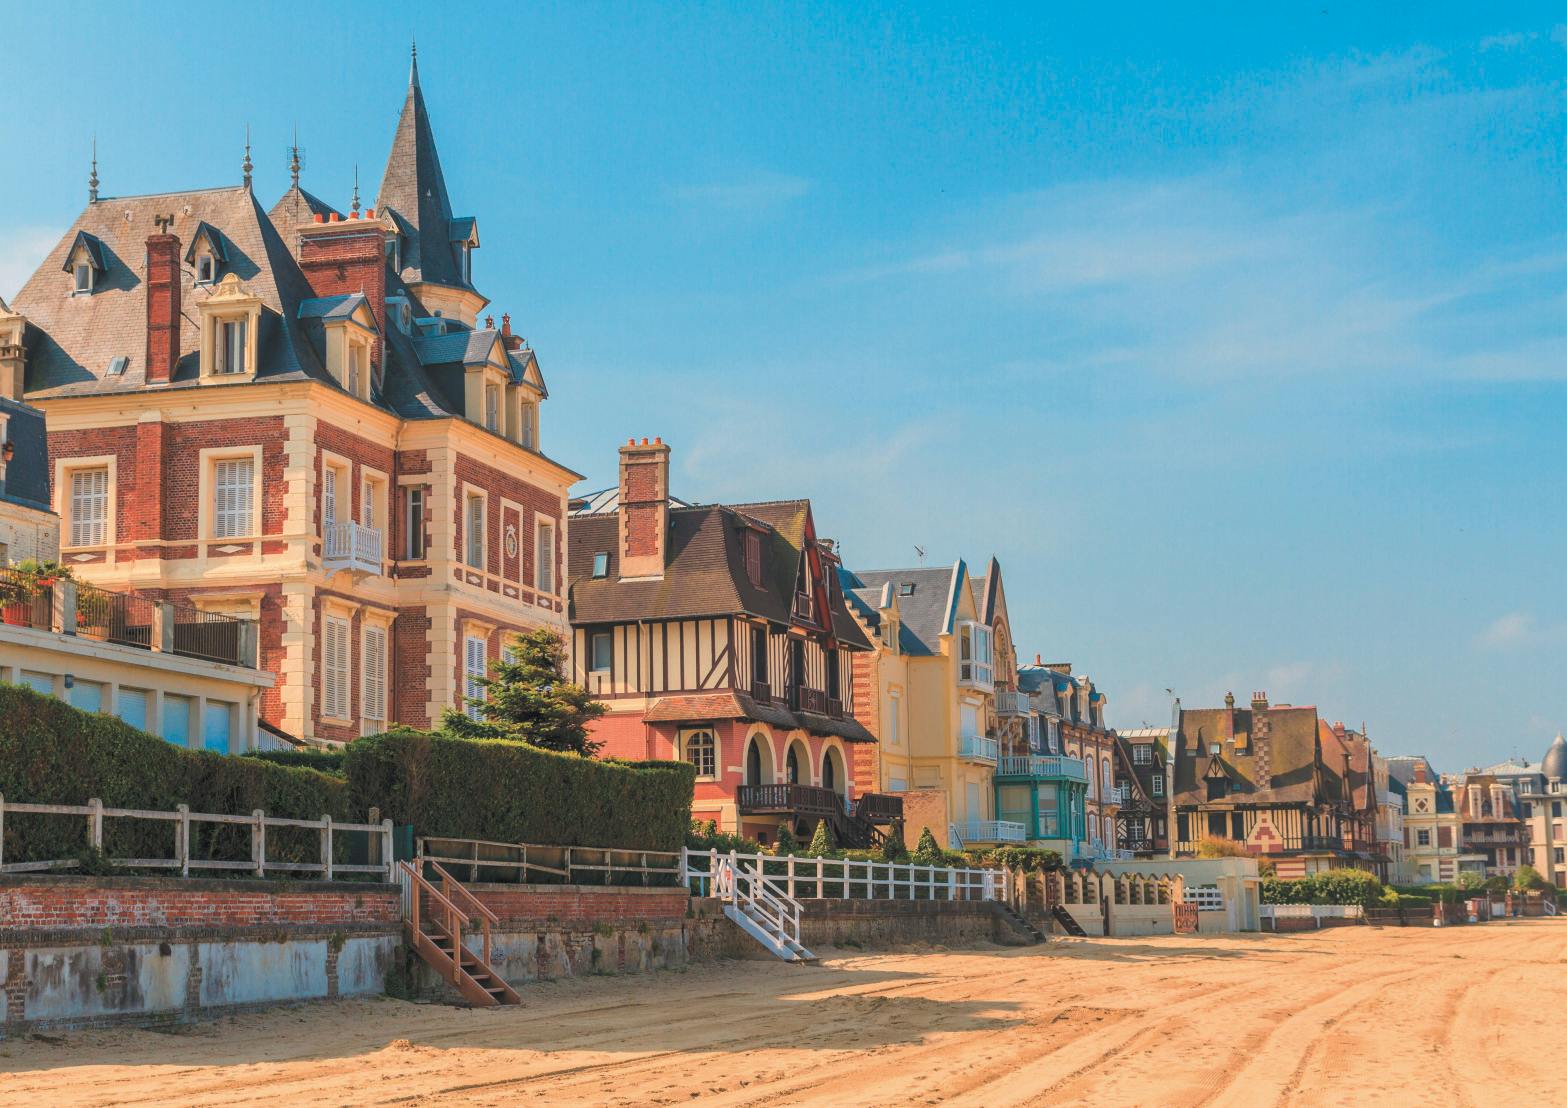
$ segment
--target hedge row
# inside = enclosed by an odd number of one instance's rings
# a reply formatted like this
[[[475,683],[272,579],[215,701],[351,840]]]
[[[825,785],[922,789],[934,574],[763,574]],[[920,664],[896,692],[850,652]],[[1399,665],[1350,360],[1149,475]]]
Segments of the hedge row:
[[[315,819],[330,813],[334,819],[362,821],[367,806],[350,806],[344,780],[314,770],[275,765],[262,760],[182,749],[107,715],[86,713],[28,688],[0,683],[0,795],[17,802],[80,805],[95,797],[109,807],[172,811],[182,802],[195,812],[245,815],[259,808],[278,817]],[[7,812],[4,823],[4,856],[6,863],[76,857],[86,852],[90,841],[85,818],[55,815],[25,815]],[[173,858],[173,823],[112,818],[105,821],[104,853],[112,857]],[[194,824],[191,849],[195,857],[242,861],[250,857],[249,831],[244,827]],[[268,834],[269,861],[319,861],[319,839],[314,833],[297,829],[271,829]]]
[[[413,823],[417,834],[549,845],[574,845],[674,851],[682,847],[689,825],[696,768],[685,762],[591,760],[508,741],[457,739],[435,733],[397,731],[354,741],[347,749],[345,765],[350,801],[358,809],[374,805],[397,824]]]
[[[344,772],[345,752],[340,749],[329,750],[310,747],[303,747],[294,749],[247,752],[242,756],[280,765],[312,769],[327,773],[340,775]]]
[[[1364,907],[1377,907],[1383,900],[1383,885],[1376,875],[1366,871],[1350,869],[1338,869],[1318,873],[1301,879],[1285,880],[1272,877],[1263,879],[1261,887],[1261,903],[1272,904],[1360,905]]]

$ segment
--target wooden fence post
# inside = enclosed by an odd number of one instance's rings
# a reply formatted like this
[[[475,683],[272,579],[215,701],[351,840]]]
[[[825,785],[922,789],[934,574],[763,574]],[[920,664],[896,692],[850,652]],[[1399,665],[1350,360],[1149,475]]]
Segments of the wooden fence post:
[[[379,836],[372,836],[372,841],[378,838],[380,847],[380,858],[378,863],[384,867],[388,883],[396,881],[393,839],[394,829],[392,820],[388,818],[381,821],[381,831]],[[378,809],[372,809],[372,814],[378,814]]]
[[[331,815],[327,813],[322,815],[321,842],[321,853],[324,879],[330,882],[333,878],[333,831]]]
[[[265,833],[264,812],[258,808],[252,812],[253,821],[252,828],[252,853],[256,876],[264,878],[265,870]]]
[[[190,868],[190,810],[188,804],[177,804],[179,819],[175,826],[176,836],[176,859],[179,863],[181,876],[188,877]]]
[[[89,821],[90,841],[94,850],[101,852],[103,839],[103,805],[100,798],[91,798],[88,804],[90,812],[88,817]]]

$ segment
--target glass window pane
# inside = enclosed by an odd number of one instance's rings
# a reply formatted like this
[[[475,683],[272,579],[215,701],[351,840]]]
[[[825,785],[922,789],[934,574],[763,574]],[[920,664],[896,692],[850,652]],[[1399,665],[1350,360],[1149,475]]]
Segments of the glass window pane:
[[[223,702],[209,701],[204,706],[202,726],[203,749],[219,753],[229,753],[230,747],[231,705]]]
[[[131,726],[145,730],[147,725],[148,694],[143,690],[121,688],[118,694],[119,700],[117,713],[120,719]]]
[[[164,738],[175,745],[184,747],[189,745],[190,711],[191,704],[189,698],[181,696],[165,695],[163,700],[162,733]]]

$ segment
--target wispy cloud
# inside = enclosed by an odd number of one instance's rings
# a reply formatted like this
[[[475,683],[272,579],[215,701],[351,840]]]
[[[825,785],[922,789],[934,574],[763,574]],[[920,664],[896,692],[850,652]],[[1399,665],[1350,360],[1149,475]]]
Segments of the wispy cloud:
[[[1482,37],[1479,42],[1479,51],[1486,52],[1496,50],[1509,51],[1518,49],[1539,38],[1538,32],[1531,31],[1527,32],[1508,32],[1492,34]]]
[[[1475,638],[1476,646],[1488,650],[1512,650],[1567,641],[1567,625],[1542,625],[1531,612],[1517,611],[1499,617],[1483,628]]]
[[[769,213],[807,195],[812,190],[812,182],[806,178],[776,173],[761,173],[739,181],[682,184],[671,190],[672,197],[682,204],[736,214],[752,215]]]
[[[10,228],[0,227],[0,298],[9,302],[38,267],[40,261],[48,251],[54,247],[60,236],[60,230],[36,226],[21,226]]]

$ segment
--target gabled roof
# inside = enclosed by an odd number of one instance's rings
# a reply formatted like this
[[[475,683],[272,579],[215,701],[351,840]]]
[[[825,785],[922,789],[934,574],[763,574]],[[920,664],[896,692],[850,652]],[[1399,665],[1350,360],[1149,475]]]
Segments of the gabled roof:
[[[870,605],[886,586],[896,595],[900,613],[900,652],[915,656],[929,656],[941,653],[940,637],[951,632],[956,620],[957,588],[967,586],[966,569],[961,560],[949,566],[885,570],[846,570],[850,589]]]
[[[309,299],[301,302],[298,309],[299,319],[317,319],[328,322],[350,319],[361,307],[368,308],[368,300],[361,292],[335,296]]]
[[[286,244],[292,242],[299,226],[312,222],[317,214],[328,219],[335,213],[341,220],[342,214],[334,206],[303,189],[296,182],[284,193],[268,212],[268,217]]]
[[[1182,709],[1177,740],[1175,790],[1178,804],[1206,807],[1227,807],[1254,804],[1315,804],[1336,802],[1341,796],[1340,772],[1324,764],[1321,754],[1316,708],[1276,706],[1264,709]],[[1201,775],[1212,757],[1210,747],[1219,743],[1218,756],[1234,785],[1230,795],[1220,802],[1208,802]],[[1267,742],[1270,784],[1263,786],[1257,752],[1261,743]],[[1256,725],[1266,720],[1266,739],[1258,734]]]
[[[803,545],[810,502],[804,500],[742,505],[712,505],[670,508],[663,579],[619,580],[619,515],[615,510],[573,515],[569,547],[570,619],[575,624],[601,624],[742,614],[787,627],[792,621],[794,581],[805,552]],[[841,591],[831,591],[832,633],[842,646],[869,650],[870,643],[844,606]],[[757,526],[771,539],[764,557],[764,579],[761,588],[752,584],[745,568],[744,533]],[[608,576],[593,578],[593,561],[600,552],[607,556]]]
[[[508,357],[500,340],[500,331],[490,330],[461,331],[413,338],[413,344],[422,365],[479,365],[490,361],[494,354],[497,360]],[[502,364],[510,365],[509,360]]]
[[[408,89],[376,201],[377,209],[392,211],[404,240],[401,253],[401,277],[408,283],[428,282],[463,289],[473,288],[462,276],[451,236],[454,217],[420,84],[416,58],[411,66]]]
[[[205,241],[218,263],[227,263],[228,259],[222,235],[208,223],[201,221],[192,233],[184,257],[185,263],[190,264],[194,262],[198,246]]]
[[[85,252],[92,268],[99,273],[105,272],[108,268],[105,258],[105,253],[102,241],[96,236],[84,230],[79,230],[64,254],[61,269],[66,272],[71,272],[73,260],[79,248]]]

